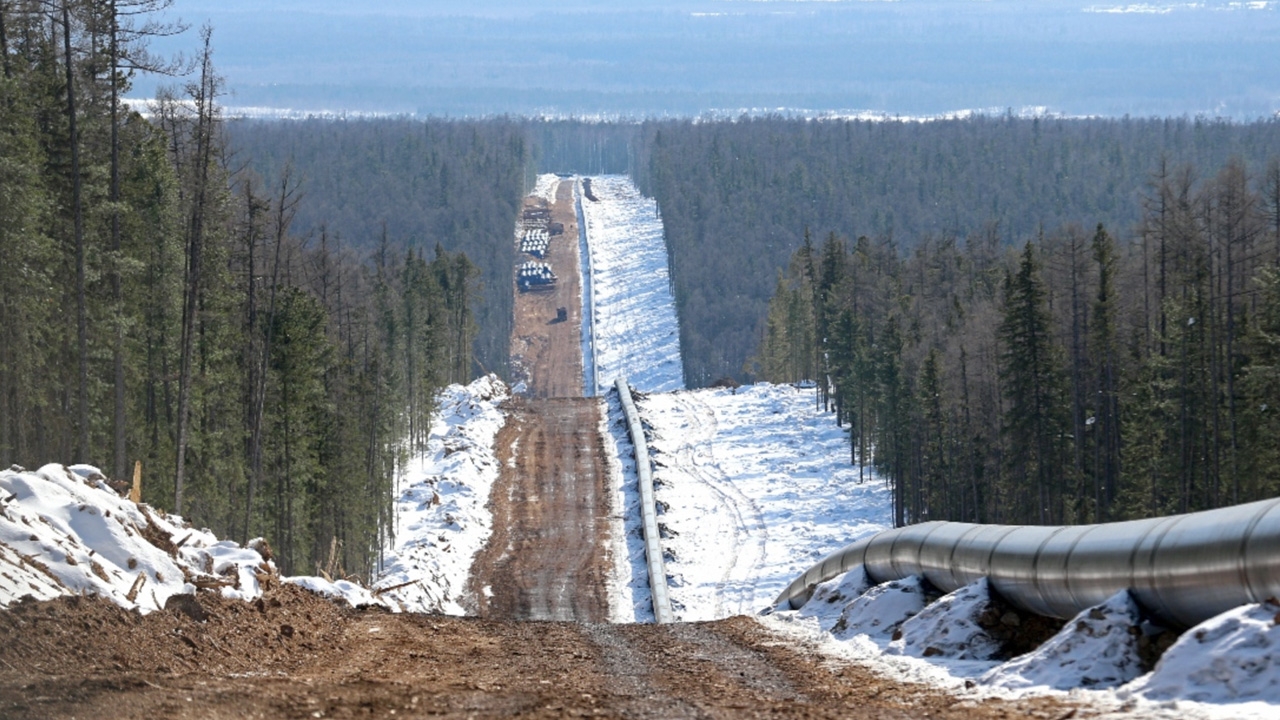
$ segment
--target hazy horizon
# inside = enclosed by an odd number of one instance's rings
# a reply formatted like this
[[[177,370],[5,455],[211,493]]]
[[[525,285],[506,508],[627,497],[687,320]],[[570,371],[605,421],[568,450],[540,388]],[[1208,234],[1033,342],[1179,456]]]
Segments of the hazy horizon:
[[[781,110],[808,114],[874,112],[892,115],[934,115],[967,110],[1034,109],[1062,115],[1219,116],[1242,120],[1276,116],[1280,102],[1280,2],[1124,3],[1053,0],[1031,3],[1012,0],[639,0],[622,7],[583,0],[556,3],[477,0],[465,4],[392,0],[376,3],[286,0],[179,0],[170,13],[193,25],[186,34],[154,43],[155,51],[195,51],[197,26],[207,21],[214,27],[215,64],[227,82],[227,105],[294,110],[444,116],[530,115],[640,117]],[[159,82],[139,77],[132,96],[150,96]]]

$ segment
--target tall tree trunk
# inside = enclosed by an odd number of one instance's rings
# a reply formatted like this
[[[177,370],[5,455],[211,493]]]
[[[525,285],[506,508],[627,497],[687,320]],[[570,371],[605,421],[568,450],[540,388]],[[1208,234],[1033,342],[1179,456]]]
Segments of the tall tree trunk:
[[[121,237],[119,208],[120,194],[119,133],[119,105],[117,76],[119,72],[119,19],[115,0],[110,0],[109,6],[110,20],[110,52],[111,62],[109,83],[110,87],[110,152],[111,158],[110,199],[112,204],[111,219],[111,248],[113,255],[111,270],[112,301],[117,315],[113,352],[114,406],[113,410],[114,456],[113,476],[118,479],[125,477],[127,469],[126,444],[126,395],[124,365],[124,330],[121,321],[123,297],[120,267]]]
[[[70,0],[63,0],[61,7],[66,90],[66,110],[68,118],[71,159],[73,218],[76,276],[75,281],[78,361],[77,424],[78,429],[76,455],[78,461],[87,462],[91,460],[89,442],[88,353],[88,344],[85,251],[80,163],[80,155],[71,35]]]
[[[213,71],[211,53],[211,31],[207,26],[202,30],[203,40],[200,86],[195,98],[197,114],[193,176],[194,189],[188,223],[187,278],[184,302],[178,408],[177,454],[174,489],[174,513],[182,514],[186,455],[189,436],[193,354],[201,289],[202,258],[209,166],[212,160],[214,97],[216,93],[216,82]]]

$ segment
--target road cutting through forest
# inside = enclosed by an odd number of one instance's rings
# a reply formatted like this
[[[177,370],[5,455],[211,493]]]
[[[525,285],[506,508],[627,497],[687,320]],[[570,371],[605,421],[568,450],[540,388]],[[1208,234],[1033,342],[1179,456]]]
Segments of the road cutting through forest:
[[[22,602],[0,615],[0,718],[125,718],[530,717],[725,718],[778,716],[814,718],[1087,718],[1093,711],[1042,697],[1013,701],[958,699],[938,690],[885,678],[862,666],[835,663],[816,649],[776,635],[750,617],[671,625],[609,624],[610,481],[602,428],[603,400],[583,397],[577,231],[571,181],[563,181],[550,206],[552,222],[564,223],[564,238],[552,241],[548,258],[560,279],[552,290],[518,293],[511,347],[514,371],[525,392],[507,403],[508,421],[496,440],[501,472],[488,501],[494,520],[490,542],[476,555],[469,584],[473,618],[346,609],[291,585],[275,585],[253,604],[205,593],[143,617],[98,598],[64,598],[47,603]]]

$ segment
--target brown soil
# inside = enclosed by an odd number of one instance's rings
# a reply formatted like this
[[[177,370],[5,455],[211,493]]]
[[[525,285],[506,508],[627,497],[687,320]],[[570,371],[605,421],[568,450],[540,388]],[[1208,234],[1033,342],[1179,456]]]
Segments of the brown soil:
[[[703,717],[902,718],[1085,718],[1095,713],[1044,699],[1011,703],[961,701],[928,688],[885,680],[857,666],[835,666],[805,648],[780,639],[749,618],[665,626],[503,621],[343,610],[294,587],[272,590],[260,605],[220,599],[207,592],[191,603],[209,616],[201,623],[181,611],[167,610],[142,618],[95,598],[24,604],[0,615],[0,718],[238,718],[595,716],[641,718]]]
[[[564,224],[564,233],[551,238],[548,254],[541,262],[548,262],[559,280],[552,289],[516,293],[514,308],[514,323],[510,349],[513,384],[522,381],[528,386],[527,396],[540,398],[581,397],[583,393],[583,372],[580,345],[581,305],[581,286],[578,268],[578,230],[571,181],[562,181],[557,189],[556,201],[551,207],[551,222]],[[524,208],[544,207],[546,202],[539,198],[525,198]],[[557,308],[566,308],[567,320],[557,322]],[[533,257],[520,254],[520,262],[537,260]]]
[[[515,400],[507,405],[508,421],[497,437],[497,455],[503,470],[491,494],[489,506],[494,518],[492,536],[473,564],[469,590],[481,617],[535,620],[576,620],[586,622],[608,621],[606,586],[612,561],[607,549],[609,504],[603,442],[599,432],[601,405],[595,398],[564,398],[545,400]]]

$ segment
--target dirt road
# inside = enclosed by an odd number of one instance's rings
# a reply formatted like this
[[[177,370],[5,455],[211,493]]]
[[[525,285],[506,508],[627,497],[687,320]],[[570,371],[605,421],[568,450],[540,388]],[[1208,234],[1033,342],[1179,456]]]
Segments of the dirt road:
[[[734,718],[747,717],[861,718],[1086,718],[1090,712],[1047,700],[965,703],[928,688],[887,681],[855,666],[833,666],[805,648],[785,643],[749,618],[667,626],[505,621],[348,611],[287,586],[253,604],[202,595],[195,610],[206,615],[202,622],[170,609],[141,618],[99,600],[70,599],[25,605],[0,615],[0,718],[191,718],[508,717]]]
[[[510,349],[513,384],[523,381],[527,386],[526,396],[546,398],[583,396],[583,386],[580,330],[581,326],[581,284],[578,268],[578,225],[573,201],[572,180],[559,183],[555,203],[549,206],[551,223],[563,224],[564,233],[552,237],[545,258],[540,261],[550,264],[559,281],[550,289],[517,292],[514,304],[514,321]],[[547,207],[545,201],[539,198],[525,198],[524,209]],[[557,311],[560,307],[566,310],[566,320],[557,320]],[[521,261],[538,261],[531,256],[521,255]]]
[[[599,431],[600,401],[594,398],[512,400],[508,405],[508,421],[497,437],[497,455],[503,467],[488,504],[494,516],[493,535],[473,563],[469,588],[479,616],[488,618],[604,622],[609,619],[606,589],[611,560],[607,547],[609,506],[603,444]]]

